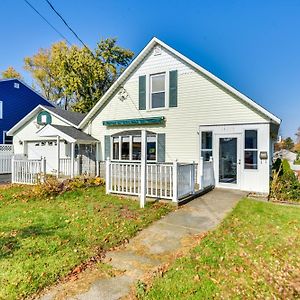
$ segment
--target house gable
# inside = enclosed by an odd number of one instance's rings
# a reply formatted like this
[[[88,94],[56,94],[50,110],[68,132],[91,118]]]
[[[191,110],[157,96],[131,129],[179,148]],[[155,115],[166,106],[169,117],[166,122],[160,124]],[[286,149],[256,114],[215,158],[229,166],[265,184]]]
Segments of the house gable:
[[[153,38],[126,70],[112,86],[89,113],[84,120],[80,123],[79,127],[84,128],[89,121],[98,113],[100,108],[113,98],[113,96],[120,87],[128,82],[131,77],[135,74],[139,74],[139,70],[143,70],[147,72],[147,65],[155,72],[160,72],[161,68],[165,71],[167,67],[176,68],[175,67],[192,70],[200,76],[204,77],[214,85],[226,93],[231,95],[231,97],[235,99],[257,114],[262,117],[263,121],[269,120],[268,121],[280,124],[281,120],[259,105],[218,78],[181,54],[156,38]],[[160,54],[159,56],[155,52],[158,47]],[[179,61],[182,64],[178,64]],[[144,68],[141,68],[142,64]]]

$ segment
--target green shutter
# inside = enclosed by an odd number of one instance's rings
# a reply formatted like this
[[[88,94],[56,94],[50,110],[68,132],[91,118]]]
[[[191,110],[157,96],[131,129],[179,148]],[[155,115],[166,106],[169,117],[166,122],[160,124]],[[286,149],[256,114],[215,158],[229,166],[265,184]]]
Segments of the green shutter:
[[[139,110],[145,110],[146,108],[146,76],[144,75],[139,77]]]
[[[165,162],[165,134],[157,134],[157,144],[158,142],[157,149],[157,161],[160,162]]]
[[[169,106],[172,107],[177,107],[177,79],[178,77],[177,70],[174,70],[169,72]]]
[[[105,155],[104,159],[106,160],[108,157],[111,158],[111,137],[109,135],[105,135],[104,139],[105,137],[104,144],[105,142],[104,149]]]

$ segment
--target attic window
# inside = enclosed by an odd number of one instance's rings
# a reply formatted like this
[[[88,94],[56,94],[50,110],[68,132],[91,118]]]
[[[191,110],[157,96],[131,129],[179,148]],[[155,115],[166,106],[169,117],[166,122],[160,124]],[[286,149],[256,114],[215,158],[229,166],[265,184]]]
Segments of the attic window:
[[[14,83],[14,88],[20,89],[19,88],[19,83],[14,82],[16,83]]]
[[[160,46],[156,46],[154,49],[154,56],[161,55],[161,53],[162,51]]]

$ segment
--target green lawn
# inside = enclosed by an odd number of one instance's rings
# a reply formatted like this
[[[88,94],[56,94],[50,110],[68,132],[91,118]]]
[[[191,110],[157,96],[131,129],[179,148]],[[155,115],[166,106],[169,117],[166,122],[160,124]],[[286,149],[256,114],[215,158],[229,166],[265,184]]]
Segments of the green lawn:
[[[26,195],[19,194],[24,190],[30,189],[30,187],[12,187],[8,189],[0,188],[0,299],[10,299],[23,298],[36,292],[42,288],[54,282],[59,278],[65,276],[76,266],[91,257],[101,252],[119,244],[125,239],[129,238],[153,221],[168,213],[172,208],[166,205],[158,204],[148,204],[145,209],[139,209],[139,202],[105,194],[105,187],[95,187],[68,192],[52,199],[34,199],[28,200]]]
[[[139,290],[139,298],[144,299],[291,299],[300,298],[300,207],[288,207],[267,203],[258,202],[244,198],[234,210],[215,231],[210,232],[188,256],[176,260],[165,274],[154,279],[153,285],[149,284],[145,292]]]

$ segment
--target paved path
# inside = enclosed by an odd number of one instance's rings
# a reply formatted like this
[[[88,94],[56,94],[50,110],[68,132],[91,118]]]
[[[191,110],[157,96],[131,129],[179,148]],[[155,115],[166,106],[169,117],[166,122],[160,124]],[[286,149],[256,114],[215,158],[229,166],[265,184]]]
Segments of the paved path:
[[[58,298],[82,300],[102,299],[109,300],[118,299],[128,294],[132,285],[146,272],[157,266],[166,262],[168,258],[183,247],[185,241],[193,235],[201,233],[214,228],[234,206],[240,198],[246,195],[244,192],[221,189],[216,189],[198,198],[193,200],[176,211],[169,214],[142,231],[123,248],[108,253],[104,261],[113,267],[120,270],[125,270],[119,276],[109,278],[97,279],[88,286],[83,292],[79,292],[76,296],[68,297],[67,296],[61,297],[62,294],[67,295],[68,293],[63,286],[58,287],[53,291],[41,298],[45,300]]]

